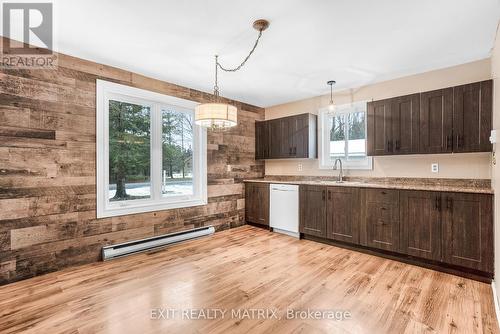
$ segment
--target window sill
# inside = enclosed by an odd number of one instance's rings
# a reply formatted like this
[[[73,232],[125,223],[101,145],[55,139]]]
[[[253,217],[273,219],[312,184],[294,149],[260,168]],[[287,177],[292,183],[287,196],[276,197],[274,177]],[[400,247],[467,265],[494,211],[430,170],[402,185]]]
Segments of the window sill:
[[[150,212],[191,207],[204,205],[208,204],[207,199],[192,199],[190,200],[186,200],[175,202],[157,201],[153,202],[149,201],[145,203],[122,203],[109,206],[105,208],[97,208],[97,218],[104,218],[127,215]]]

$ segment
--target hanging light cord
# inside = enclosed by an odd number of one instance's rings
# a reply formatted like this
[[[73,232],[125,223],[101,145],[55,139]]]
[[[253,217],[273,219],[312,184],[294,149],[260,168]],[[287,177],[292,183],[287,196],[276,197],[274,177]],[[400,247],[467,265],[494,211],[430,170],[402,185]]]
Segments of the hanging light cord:
[[[227,68],[221,65],[218,60],[218,55],[215,55],[215,77],[214,94],[217,98],[219,97],[218,76],[218,68],[226,72],[235,72],[241,69],[246,63],[254,52],[257,46],[262,35],[263,30],[259,30],[259,33],[257,38],[252,49],[251,49],[249,53],[246,57],[241,63],[240,65],[234,68]]]

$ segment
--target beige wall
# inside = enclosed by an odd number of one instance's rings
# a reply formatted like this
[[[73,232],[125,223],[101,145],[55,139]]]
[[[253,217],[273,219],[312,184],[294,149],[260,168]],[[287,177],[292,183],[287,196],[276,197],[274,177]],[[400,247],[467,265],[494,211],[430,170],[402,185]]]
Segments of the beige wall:
[[[491,66],[492,68],[492,77],[494,81],[494,89],[493,94],[494,98],[493,111],[493,128],[499,130],[500,130],[500,39],[497,32],[497,37],[492,54]],[[495,252],[494,256],[495,264],[495,280],[494,282],[497,292],[500,292],[500,280],[497,276],[500,272],[500,196],[496,195],[495,197],[494,210],[494,242]],[[496,161],[499,163],[492,165],[492,185],[496,194],[500,194],[500,161]],[[499,144],[495,144],[494,149],[495,153],[498,147],[499,149]]]
[[[489,153],[461,154],[421,155],[388,157],[374,157],[373,170],[369,171],[354,170],[346,171],[346,175],[361,176],[452,178],[491,178],[491,159]],[[338,92],[334,93],[334,102],[339,105],[357,101],[365,101],[376,100],[453,86],[478,81],[490,79],[492,74],[491,59],[485,59],[478,61],[388,81],[373,84],[349,91]],[[320,170],[318,160],[277,160],[275,161],[266,161],[266,175],[332,175],[332,170]],[[312,98],[266,108],[265,117],[271,119],[301,113],[317,113],[318,109],[328,105],[329,95]],[[439,173],[431,173],[431,163],[439,163]],[[299,164],[302,164],[302,171],[298,170]]]

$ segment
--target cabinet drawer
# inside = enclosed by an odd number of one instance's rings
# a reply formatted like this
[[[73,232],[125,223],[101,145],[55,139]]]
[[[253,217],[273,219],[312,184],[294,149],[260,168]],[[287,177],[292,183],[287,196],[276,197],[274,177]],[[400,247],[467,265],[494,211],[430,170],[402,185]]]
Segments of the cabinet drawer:
[[[397,190],[381,189],[366,189],[365,192],[366,200],[372,202],[389,203],[392,205],[399,205],[399,191]]]

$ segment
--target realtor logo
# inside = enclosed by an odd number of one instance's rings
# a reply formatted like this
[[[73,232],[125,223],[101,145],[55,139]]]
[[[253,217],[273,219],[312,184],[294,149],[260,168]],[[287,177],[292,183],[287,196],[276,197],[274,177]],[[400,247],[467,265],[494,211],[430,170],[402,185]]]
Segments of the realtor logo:
[[[57,59],[52,50],[54,49],[53,36],[53,3],[3,3],[2,8],[2,28],[3,34],[1,67],[29,68],[34,69],[53,68]]]

